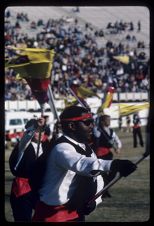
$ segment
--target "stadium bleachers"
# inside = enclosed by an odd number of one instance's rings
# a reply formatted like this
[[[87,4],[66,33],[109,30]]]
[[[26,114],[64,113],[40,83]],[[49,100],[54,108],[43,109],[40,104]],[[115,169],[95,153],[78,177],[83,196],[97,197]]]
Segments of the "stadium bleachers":
[[[80,23],[84,28],[86,23],[91,24],[92,29],[103,29],[105,33],[104,37],[96,38],[99,45],[104,47],[107,41],[111,41],[115,43],[123,42],[127,34],[127,31],[116,34],[112,34],[108,33],[106,27],[109,22],[113,23],[121,21],[129,23],[133,21],[134,27],[133,35],[136,35],[137,40],[145,42],[146,47],[144,50],[149,58],[149,45],[150,39],[149,41],[150,23],[149,25],[150,20],[150,16],[148,8],[144,7],[133,6],[109,7],[80,7],[80,12],[74,12],[72,7],[35,7],[30,7],[8,7],[5,11],[9,10],[11,14],[11,19],[14,24],[16,21],[16,17],[17,13],[26,13],[31,22],[32,21],[36,22],[40,19],[44,19],[42,20],[46,23],[50,17],[52,19],[67,18],[77,18]],[[30,23],[22,22],[21,31],[19,32],[28,33],[29,36],[34,36],[41,31],[41,27],[38,26],[36,30],[30,28]],[[137,30],[137,24],[139,20],[141,23],[141,30],[139,33]],[[142,95],[138,94],[138,98],[142,99]],[[142,49],[137,48],[137,51],[142,51]],[[125,99],[125,96],[125,95],[121,94],[124,98],[121,99]],[[129,45],[133,45],[133,43],[129,43]]]
[[[15,18],[16,13],[21,12],[28,13],[28,17],[32,20],[36,21],[42,18],[45,22],[50,18],[59,19],[57,18],[66,17],[74,17],[80,20],[80,22],[86,22],[90,23],[96,28],[102,28],[104,29],[108,23],[109,22],[113,23],[120,20],[130,22],[132,21],[134,24],[134,26],[137,26],[137,23],[140,19],[141,23],[141,32],[136,32],[137,39],[141,39],[149,44],[150,28],[150,13],[148,8],[144,7],[135,6],[105,7],[80,7],[80,12],[78,13],[73,13],[72,8],[73,7],[28,7],[24,6],[26,7],[9,7],[5,9],[7,10],[11,10],[11,15]],[[119,35],[119,39],[124,37],[122,36],[124,35]],[[25,27],[23,27],[23,30],[25,30]],[[112,37],[113,39],[116,37]]]

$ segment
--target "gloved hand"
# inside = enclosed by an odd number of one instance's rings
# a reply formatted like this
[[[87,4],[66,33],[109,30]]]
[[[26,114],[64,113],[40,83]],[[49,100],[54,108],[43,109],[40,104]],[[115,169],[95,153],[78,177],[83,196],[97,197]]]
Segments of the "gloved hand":
[[[120,160],[117,159],[113,160],[113,161],[111,165],[111,169],[110,167],[111,172],[115,173],[116,172],[120,172],[120,176],[122,176],[126,177],[130,174],[135,171],[137,167],[136,164],[135,164],[128,160]]]
[[[89,215],[93,210],[94,212],[94,210],[96,207],[96,202],[95,201],[93,202],[88,206],[85,206],[83,209],[78,211],[80,213],[78,214],[85,215]]]
[[[38,128],[38,124],[36,119],[31,119],[26,123],[25,128],[26,129],[27,129],[33,126],[36,130]]]

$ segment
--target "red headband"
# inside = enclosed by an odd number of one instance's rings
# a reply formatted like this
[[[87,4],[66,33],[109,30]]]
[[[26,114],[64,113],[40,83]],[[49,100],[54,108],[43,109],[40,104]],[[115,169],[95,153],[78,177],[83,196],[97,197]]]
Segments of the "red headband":
[[[84,116],[72,117],[74,118],[61,119],[61,121],[80,121],[86,119],[92,118],[92,114],[91,113],[87,113],[87,114],[82,115]]]

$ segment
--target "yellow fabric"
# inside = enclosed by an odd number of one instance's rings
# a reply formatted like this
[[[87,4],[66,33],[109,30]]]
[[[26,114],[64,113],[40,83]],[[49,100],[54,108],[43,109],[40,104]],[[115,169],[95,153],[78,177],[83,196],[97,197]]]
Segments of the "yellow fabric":
[[[129,56],[125,55],[121,56],[114,56],[113,58],[125,64],[128,64],[129,62]]]
[[[23,79],[20,75],[19,73],[17,74],[16,75],[16,80],[22,80]]]
[[[97,113],[99,113],[103,112],[104,107],[105,108],[109,108],[112,102],[113,97],[113,93],[109,92],[106,94],[106,96],[103,104],[98,108]]]
[[[65,98],[64,100],[65,106],[66,107],[78,104],[78,101],[74,98],[72,98],[69,100]]]
[[[86,86],[81,85],[77,90],[77,94],[79,98],[80,97],[83,98],[96,96],[96,97],[100,98],[98,95],[89,88],[84,87]]]
[[[21,78],[25,78],[42,79],[49,78],[50,76],[51,71],[53,62],[54,54],[54,50],[41,49],[31,48],[13,48],[14,51],[16,51],[17,55],[14,59],[13,57],[9,62],[8,59],[5,66],[8,68],[12,68],[16,71],[15,72],[19,74]],[[19,62],[22,56],[26,57],[26,61],[25,59],[24,63],[18,63],[17,65],[17,59]]]
[[[102,86],[102,82],[101,79],[97,79],[94,81],[94,85],[97,87],[98,87]]]
[[[119,108],[120,106],[120,116],[125,116],[136,113],[137,112],[144,109],[149,108],[149,103],[144,103],[146,104],[136,105],[132,104],[134,105],[122,104],[120,104]]]

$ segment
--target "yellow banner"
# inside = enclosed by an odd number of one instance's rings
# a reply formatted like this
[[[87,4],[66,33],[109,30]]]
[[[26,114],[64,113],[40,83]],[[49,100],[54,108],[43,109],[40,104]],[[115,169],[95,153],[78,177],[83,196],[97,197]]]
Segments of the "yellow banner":
[[[128,64],[129,62],[129,56],[125,55],[121,56],[114,56],[113,58],[125,64]]]
[[[15,51],[15,57],[11,59],[8,59],[7,57],[5,67],[9,68],[13,68],[15,71],[17,73],[21,76],[19,77],[26,78],[41,79],[50,78],[51,74],[52,67],[53,63],[54,54],[54,50],[41,49],[31,48],[14,48],[11,50]]]
[[[65,107],[72,106],[73,105],[77,105],[78,103],[78,101],[74,98],[73,97],[69,99],[67,98],[64,99]]]
[[[144,109],[149,108],[149,103],[144,103],[146,104],[136,105],[132,104],[134,105],[122,104],[120,104],[120,113],[119,111],[120,115],[121,116],[125,116],[136,113],[137,112]]]
[[[100,97],[93,91],[89,88],[84,87],[86,86],[81,85],[81,86],[77,88],[77,95],[82,98],[91,97],[95,96],[99,98],[100,100]]]
[[[113,98],[113,92],[107,92],[105,99],[103,104],[98,108],[97,113],[99,113],[103,112],[104,107],[105,108],[109,108],[112,102]]]

